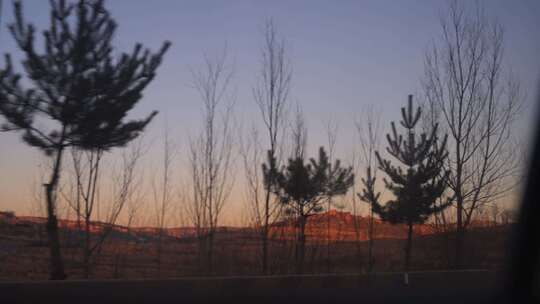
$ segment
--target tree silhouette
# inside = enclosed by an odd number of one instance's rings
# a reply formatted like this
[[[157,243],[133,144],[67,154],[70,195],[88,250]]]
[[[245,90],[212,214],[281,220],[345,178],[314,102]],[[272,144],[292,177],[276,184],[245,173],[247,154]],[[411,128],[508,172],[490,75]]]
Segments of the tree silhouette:
[[[448,154],[446,147],[446,134],[440,142],[437,133],[437,124],[433,127],[429,135],[422,132],[418,138],[415,132],[415,128],[421,116],[421,107],[413,112],[412,95],[409,95],[408,106],[401,109],[402,115],[401,125],[406,131],[405,137],[397,133],[394,122],[391,122],[392,134],[387,134],[388,147],[387,152],[400,162],[402,166],[393,166],[389,160],[383,159],[377,151],[375,152],[380,168],[390,179],[384,179],[385,186],[394,194],[395,199],[387,201],[383,206],[379,202],[379,194],[374,191],[375,178],[371,173],[371,169],[367,168],[367,176],[362,181],[364,185],[363,194],[358,194],[360,198],[372,204],[373,211],[380,216],[382,220],[387,221],[393,224],[402,223],[408,225],[408,234],[405,249],[405,271],[409,269],[410,256],[412,247],[412,237],[413,225],[424,223],[430,215],[449,206],[450,201],[440,205],[436,205],[436,200],[442,196],[446,188],[446,184],[449,172],[443,169],[443,163]]]
[[[517,79],[504,63],[505,47],[505,29],[501,23],[485,14],[481,13],[484,9],[480,3],[470,7],[459,1],[450,1],[445,14],[441,16],[441,36],[426,53],[423,83],[429,124],[436,122],[449,134],[448,149],[450,153],[446,162],[446,168],[450,171],[448,187],[454,198],[452,212],[456,219],[455,258],[455,268],[463,268],[463,252],[465,248],[465,236],[477,209],[504,199],[521,183],[521,169],[524,163],[521,147],[516,140],[515,124],[522,113],[525,97]]]
[[[15,22],[9,26],[12,35],[25,57],[22,62],[27,78],[23,82],[21,74],[14,71],[10,54],[5,55],[6,65],[0,72],[0,112],[7,122],[1,126],[3,131],[21,130],[23,141],[41,150],[53,158],[53,167],[49,181],[44,184],[46,192],[47,228],[51,258],[50,279],[62,279],[66,277],[61,256],[57,220],[55,211],[56,191],[60,176],[62,156],[66,148],[73,147],[82,150],[95,150],[106,151],[114,147],[122,146],[138,136],[157,113],[153,112],[144,119],[125,121],[126,115],[142,97],[142,91],[152,80],[170,43],[166,41],[158,52],[153,54],[148,50],[142,51],[142,45],[136,44],[131,54],[124,53],[118,58],[113,57],[112,41],[117,25],[105,8],[103,0],[81,0],[77,3],[69,4],[62,0],[51,0],[50,29],[43,31],[44,45],[39,51],[35,45],[35,26],[24,21],[21,2],[14,2]]]
[[[289,92],[291,87],[292,69],[286,43],[279,35],[275,23],[271,20],[267,20],[265,24],[264,33],[264,43],[262,48],[261,57],[262,57],[259,78],[257,84],[253,89],[254,98],[259,108],[265,128],[265,132],[268,136],[269,151],[279,160],[283,149],[282,144],[284,133],[284,128],[287,112]],[[262,258],[262,273],[267,274],[270,272],[268,255],[269,251],[270,224],[279,217],[279,209],[276,210],[276,199],[272,197],[270,189],[264,188],[264,200],[259,208],[258,204],[252,207],[256,210],[256,219],[261,229],[260,233],[262,242],[261,250]],[[254,199],[254,204],[257,204],[258,199]]]
[[[302,154],[288,160],[288,165],[278,169],[275,158],[269,150],[268,157],[268,163],[263,164],[264,183],[279,199],[284,206],[287,214],[297,216],[297,241],[295,253],[297,272],[302,274],[305,251],[306,240],[305,229],[308,217],[323,211],[326,198],[345,194],[354,182],[354,175],[351,167],[343,168],[339,159],[332,165],[323,147],[319,149],[318,159],[311,158],[307,164]]]
[[[201,68],[192,70],[193,80],[195,89],[199,92],[203,107],[201,120],[203,124],[199,134],[189,141],[189,155],[191,186],[191,196],[187,211],[195,228],[198,241],[199,266],[200,270],[208,274],[214,273],[216,236],[224,208],[228,201],[235,181],[234,176],[234,148],[235,144],[233,120],[235,99],[230,87],[234,74],[234,66],[230,64],[227,55],[227,51],[225,47],[222,52],[215,57],[205,56],[204,63]]]

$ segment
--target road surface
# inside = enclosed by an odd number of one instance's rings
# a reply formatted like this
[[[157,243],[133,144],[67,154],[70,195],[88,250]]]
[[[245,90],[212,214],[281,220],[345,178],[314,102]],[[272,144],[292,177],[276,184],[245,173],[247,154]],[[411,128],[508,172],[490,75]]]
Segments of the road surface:
[[[468,303],[482,303],[496,299],[499,293],[498,276],[495,272],[478,270],[468,271],[422,272],[412,272],[408,274],[408,284],[404,284],[404,273],[377,273],[370,276],[353,274],[347,275],[339,274],[311,275],[194,278],[155,280],[85,280],[18,282],[8,282],[0,283],[0,303],[177,303],[290,303]]]

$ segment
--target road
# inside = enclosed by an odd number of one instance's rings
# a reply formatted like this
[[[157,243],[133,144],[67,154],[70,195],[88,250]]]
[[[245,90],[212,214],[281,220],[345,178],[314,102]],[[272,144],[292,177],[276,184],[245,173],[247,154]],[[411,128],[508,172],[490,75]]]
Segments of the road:
[[[482,270],[468,270],[470,271],[412,272],[408,274],[408,284],[404,283],[404,273],[377,273],[370,276],[353,274],[346,275],[340,274],[276,276],[226,277],[204,278],[190,278],[155,280],[86,280],[19,282],[8,282],[0,283],[0,303],[49,303],[218,303],[238,303],[238,301],[249,303],[351,303],[450,303],[482,303],[496,299],[500,291],[498,283],[498,275],[494,272]]]

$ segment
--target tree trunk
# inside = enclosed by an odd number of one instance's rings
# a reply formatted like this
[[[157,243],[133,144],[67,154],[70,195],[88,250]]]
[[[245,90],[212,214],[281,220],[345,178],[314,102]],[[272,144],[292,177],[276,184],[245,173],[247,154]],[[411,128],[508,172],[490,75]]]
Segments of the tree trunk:
[[[214,271],[213,266],[213,255],[214,231],[211,231],[209,235],[208,234],[207,258],[208,270],[208,274],[212,275]]]
[[[160,227],[158,234],[158,239],[156,251],[157,258],[156,256],[157,268],[157,274],[159,278],[161,275],[161,269],[162,249],[162,237],[163,231]]]
[[[86,216],[85,221],[85,236],[84,257],[84,262],[83,260],[84,266],[84,277],[88,279],[90,274],[90,257],[91,253],[90,242],[90,218]]]
[[[410,261],[412,246],[413,223],[409,222],[408,225],[408,234],[407,241],[405,249],[405,272],[408,272],[409,270],[410,265]]]
[[[58,232],[58,223],[55,211],[55,199],[54,197],[56,188],[58,183],[62,157],[63,147],[59,147],[56,152],[56,157],[50,181],[44,185],[46,192],[47,216],[47,233],[50,252],[50,267],[49,274],[51,280],[64,280],[66,276],[60,248],[60,242]]]
[[[204,258],[206,254],[205,251],[206,240],[206,236],[200,233],[202,233],[203,232],[199,232],[198,239],[198,269],[199,273],[204,273],[206,270],[204,266]]]
[[[304,262],[305,254],[305,243],[306,239],[305,234],[305,228],[307,220],[306,216],[301,215],[299,219],[300,221],[300,228],[298,241],[297,248],[297,273],[302,275],[303,271]]]
[[[265,202],[265,208],[264,213],[265,211],[264,217],[265,215],[264,223],[262,239],[262,272],[264,275],[268,274],[268,241],[269,215],[269,211],[270,205],[269,207],[270,199],[270,189],[267,189],[266,193]]]
[[[456,232],[455,255],[455,268],[459,270],[462,266],[462,261],[463,241],[464,237],[463,214],[463,203],[462,201],[459,197],[457,200],[457,223]]]
[[[464,224],[463,219],[464,199],[462,190],[463,190],[462,180],[463,168],[463,160],[461,156],[461,125],[458,132],[456,147],[456,161],[456,189],[454,190],[456,198],[457,210],[457,217],[455,257],[455,268],[460,270],[461,266],[463,240],[463,228]],[[459,113],[461,113],[462,101],[458,104],[460,108]],[[459,118],[461,121],[461,114]]]
[[[327,273],[330,273],[331,269],[331,259],[330,261],[331,255],[331,218],[329,214],[330,209],[331,205],[331,201],[332,200],[328,199],[327,210],[327,232],[326,255],[326,268]]]
[[[374,233],[373,226],[374,228],[373,212],[373,208],[372,204],[370,210],[369,229],[369,233],[368,252],[368,272],[371,273],[373,269],[373,237]]]
[[[360,240],[358,233],[357,231],[357,233],[355,243],[356,247],[356,251],[357,261],[358,270],[360,273],[363,269],[364,263],[363,265],[362,250]]]

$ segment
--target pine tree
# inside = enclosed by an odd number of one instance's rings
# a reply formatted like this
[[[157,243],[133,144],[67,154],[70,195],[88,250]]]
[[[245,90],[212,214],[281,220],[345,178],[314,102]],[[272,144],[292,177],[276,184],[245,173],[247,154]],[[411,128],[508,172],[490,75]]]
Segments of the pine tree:
[[[35,44],[35,27],[25,22],[20,1],[14,2],[15,22],[9,26],[12,35],[25,57],[22,62],[27,78],[22,81],[22,76],[14,70],[10,54],[5,55],[6,67],[0,70],[0,112],[7,122],[2,125],[2,131],[18,130],[27,144],[43,151],[54,160],[50,180],[44,184],[46,192],[47,227],[51,262],[50,279],[62,279],[66,277],[60,249],[56,211],[56,189],[59,182],[63,152],[69,147],[81,150],[106,151],[114,147],[122,146],[138,136],[157,113],[153,112],[144,119],[125,121],[126,115],[142,97],[142,91],[153,79],[164,54],[170,45],[167,41],[157,53],[151,54],[149,50],[142,51],[142,46],[138,43],[131,54],[124,53],[118,58],[113,57],[112,39],[116,29],[116,24],[104,6],[104,0],[81,0],[76,3],[67,3],[63,0],[51,0],[50,28],[43,32],[44,46],[38,50]]]
[[[276,160],[269,150],[268,157],[268,164],[263,164],[264,183],[279,199],[280,203],[284,205],[286,214],[295,216],[297,220],[297,240],[295,253],[297,272],[302,274],[304,261],[306,238],[305,230],[308,218],[313,215],[323,211],[326,198],[345,194],[354,182],[352,167],[342,168],[340,160],[336,160],[334,164],[330,163],[328,156],[322,146],[319,150],[318,159],[311,158],[307,164],[301,155],[289,159],[287,166],[277,169]]]
[[[401,125],[405,130],[405,135],[398,134],[394,122],[391,122],[392,134],[387,134],[388,147],[386,151],[399,162],[400,166],[394,166],[389,160],[383,159],[376,150],[376,155],[380,169],[389,177],[383,179],[386,188],[392,192],[395,198],[388,201],[383,205],[379,203],[379,193],[375,193],[375,180],[368,167],[366,179],[362,179],[364,186],[363,193],[358,196],[371,204],[374,212],[379,215],[382,220],[395,224],[406,224],[408,228],[407,242],[405,248],[405,271],[409,269],[412,246],[412,239],[413,225],[425,223],[431,214],[440,211],[449,206],[450,200],[443,204],[436,205],[437,199],[441,197],[445,191],[449,172],[444,170],[443,163],[447,156],[446,143],[447,135],[440,141],[437,135],[437,124],[433,127],[429,134],[421,133],[418,137],[415,132],[415,128],[421,116],[421,108],[419,107],[413,112],[412,94],[408,96],[408,108],[401,108],[402,116]]]

